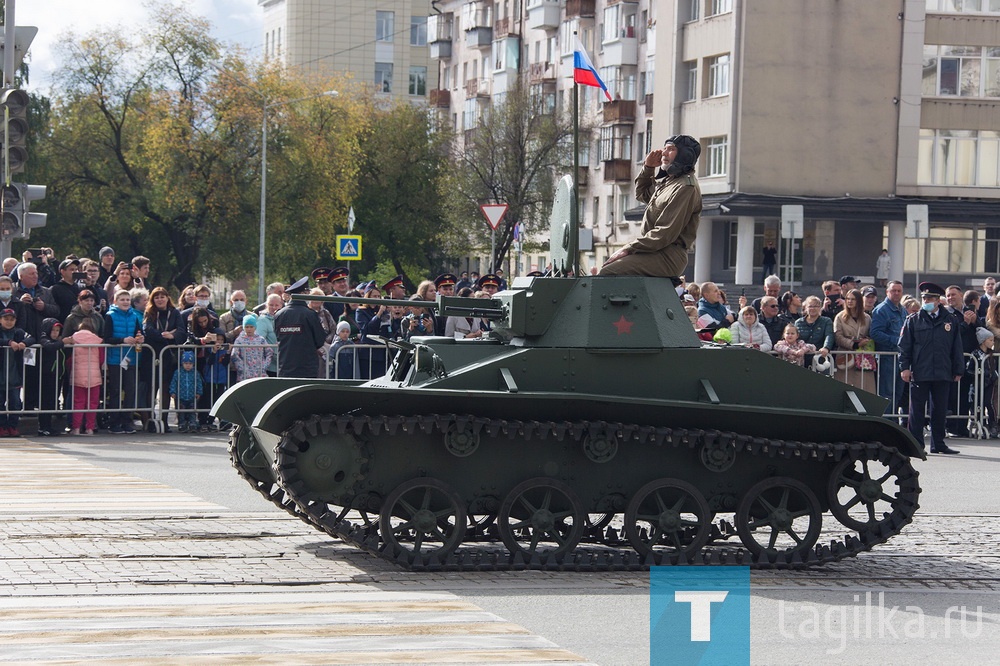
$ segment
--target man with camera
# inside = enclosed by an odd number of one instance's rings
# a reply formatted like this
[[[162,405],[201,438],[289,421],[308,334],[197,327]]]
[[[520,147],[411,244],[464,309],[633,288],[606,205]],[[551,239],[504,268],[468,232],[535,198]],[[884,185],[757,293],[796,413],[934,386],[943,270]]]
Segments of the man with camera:
[[[829,280],[823,282],[821,286],[824,296],[823,306],[820,314],[834,321],[837,314],[843,309],[844,305],[842,298],[842,285],[837,281]]]
[[[51,287],[58,280],[54,270],[50,264],[53,259],[54,253],[51,248],[35,248],[26,250],[22,255],[22,263],[26,262],[30,262],[34,264],[38,271],[38,283],[46,287]]]

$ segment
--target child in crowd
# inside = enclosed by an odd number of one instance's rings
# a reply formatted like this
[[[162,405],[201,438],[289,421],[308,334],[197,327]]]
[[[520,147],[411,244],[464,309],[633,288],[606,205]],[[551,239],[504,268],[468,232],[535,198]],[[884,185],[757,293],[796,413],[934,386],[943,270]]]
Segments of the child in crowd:
[[[961,381],[960,390],[962,395],[966,396],[970,405],[976,405],[976,374],[978,370],[982,372],[980,388],[983,407],[985,411],[983,424],[992,440],[1000,437],[995,406],[992,398],[994,387],[997,381],[997,364],[994,354],[995,339],[993,334],[988,328],[980,327],[975,330],[979,345],[973,350],[967,363],[965,373]]]
[[[99,405],[102,383],[102,367],[105,361],[105,352],[103,348],[94,345],[102,345],[103,339],[95,333],[95,322],[90,318],[80,319],[77,331],[71,336],[73,341],[73,354],[70,380],[73,386],[73,413],[71,419],[71,435],[94,435],[97,426],[96,411]]]
[[[354,355],[350,349],[340,353],[341,349],[352,344],[350,337],[352,329],[348,321],[340,321],[337,325],[336,332],[337,336],[329,351],[329,359],[331,378],[342,379],[354,379]]]
[[[5,308],[0,313],[0,358],[2,378],[2,393],[0,397],[4,409],[14,412],[8,415],[0,414],[0,437],[18,437],[19,412],[23,409],[20,394],[23,383],[22,369],[23,365],[23,353],[25,348],[35,343],[34,338],[16,326],[16,314],[13,309]]]
[[[237,381],[243,381],[247,379],[267,376],[267,369],[271,362],[274,352],[272,348],[267,346],[266,339],[257,333],[257,316],[249,314],[243,317],[242,324],[243,330],[234,343],[231,356],[237,372]]]
[[[806,343],[800,339],[798,330],[794,324],[789,324],[784,328],[783,338],[774,345],[774,349],[782,359],[800,366],[804,366],[804,358],[806,354],[811,354],[816,352],[816,348],[813,344]]]
[[[198,421],[194,410],[198,398],[203,394],[204,388],[202,378],[195,368],[195,355],[193,350],[184,350],[181,355],[181,365],[175,372],[171,382],[169,391],[175,402],[175,406],[178,410],[178,431],[182,433],[189,432],[197,432],[199,428]]]
[[[42,323],[36,363],[40,378],[40,406],[42,411],[38,416],[38,436],[51,436],[62,432],[53,427],[54,414],[57,410],[59,397],[66,365],[65,343],[62,338],[63,325],[56,318],[45,318]]]

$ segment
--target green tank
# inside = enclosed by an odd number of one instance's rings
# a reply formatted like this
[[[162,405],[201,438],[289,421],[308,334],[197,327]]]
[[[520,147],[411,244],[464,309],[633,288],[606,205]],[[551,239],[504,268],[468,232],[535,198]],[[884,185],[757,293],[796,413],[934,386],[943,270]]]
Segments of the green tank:
[[[267,499],[322,531],[407,568],[445,570],[514,569],[625,569],[672,564],[726,564],[781,568],[819,565],[858,554],[896,535],[915,515],[920,490],[911,459],[925,454],[908,431],[883,416],[885,399],[754,350],[700,342],[669,279],[638,277],[539,277],[515,279],[510,288],[487,300],[440,296],[432,305],[441,315],[481,317],[493,322],[489,339],[416,338],[388,344],[396,352],[386,376],[367,381],[261,378],[234,385],[217,403],[212,414],[235,424],[229,449],[235,468]]]

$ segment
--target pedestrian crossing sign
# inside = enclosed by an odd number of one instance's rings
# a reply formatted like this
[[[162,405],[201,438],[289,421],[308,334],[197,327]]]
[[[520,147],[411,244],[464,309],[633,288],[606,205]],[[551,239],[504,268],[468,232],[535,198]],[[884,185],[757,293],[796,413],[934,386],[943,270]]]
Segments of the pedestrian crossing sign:
[[[336,257],[339,260],[362,260],[362,236],[358,235],[336,235],[337,246]]]

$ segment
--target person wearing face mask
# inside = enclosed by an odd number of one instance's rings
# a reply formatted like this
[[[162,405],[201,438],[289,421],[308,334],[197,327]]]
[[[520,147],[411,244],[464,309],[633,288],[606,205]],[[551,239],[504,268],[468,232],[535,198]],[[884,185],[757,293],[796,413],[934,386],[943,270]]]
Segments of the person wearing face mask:
[[[8,275],[0,275],[0,309],[10,309],[14,311],[16,315],[16,326],[21,329],[25,329],[27,315],[25,311],[25,304],[14,298],[14,292],[13,281]]]
[[[181,320],[184,330],[188,330],[189,326],[189,319],[194,307],[200,307],[206,309],[209,313],[212,319],[218,322],[219,316],[215,311],[211,303],[211,291],[209,287],[203,283],[194,288],[195,304],[181,310]]]
[[[247,312],[247,298],[245,292],[241,290],[234,290],[231,294],[229,300],[230,309],[219,317],[219,325],[225,334],[225,339],[228,344],[233,344],[242,331],[242,321]]]
[[[688,258],[688,250],[693,244],[697,234],[702,208],[701,189],[693,169],[702,149],[698,141],[688,135],[676,135],[667,139],[663,148],[650,151],[639,174],[635,179],[635,198],[646,205],[640,236],[612,255],[601,268],[599,275],[639,275],[676,278],[684,272]]]
[[[956,454],[956,450],[949,448],[944,441],[949,392],[953,384],[961,379],[965,367],[959,327],[954,317],[945,312],[941,304],[945,291],[940,285],[924,281],[919,286],[922,302],[921,311],[905,320],[898,343],[900,376],[910,387],[910,400],[908,426],[911,433],[922,446],[924,440],[925,408],[930,402],[931,453]]]

